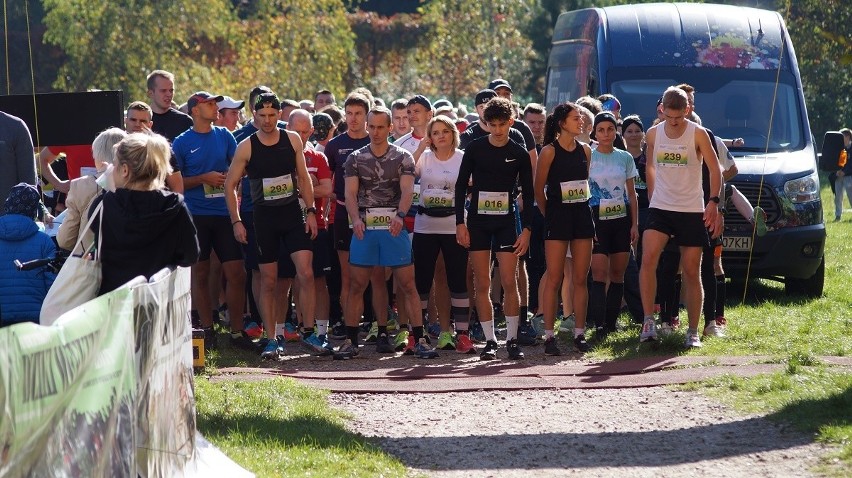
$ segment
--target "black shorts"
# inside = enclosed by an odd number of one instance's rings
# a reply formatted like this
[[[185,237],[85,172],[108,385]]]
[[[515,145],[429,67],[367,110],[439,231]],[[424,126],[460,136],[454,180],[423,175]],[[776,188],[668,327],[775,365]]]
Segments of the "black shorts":
[[[470,238],[470,246],[469,251],[483,251],[490,250],[494,252],[514,252],[514,245],[518,236],[514,216],[511,216],[498,219],[491,219],[468,221],[467,227]]]
[[[596,233],[595,240],[593,244],[593,254],[608,254],[625,253],[630,251],[630,230],[631,220],[629,214],[627,216],[615,219],[603,220],[595,219],[595,229]]]
[[[587,203],[565,205],[558,203],[552,206],[548,205],[545,212],[545,229],[544,236],[545,240],[551,240],[570,241],[576,239],[591,239],[595,237],[595,224],[592,215],[592,211]]]
[[[194,215],[193,220],[196,227],[200,251],[199,261],[205,261],[210,259],[211,250],[215,250],[220,262],[223,263],[236,260],[243,260],[243,253],[240,245],[234,237],[233,226],[228,216]]]
[[[333,226],[333,232],[334,246],[335,250],[348,252],[350,249],[350,245],[353,234],[352,230],[349,226],[348,215],[345,208],[339,204],[337,204]]]
[[[314,277],[323,277],[330,273],[331,266],[330,266],[327,243],[330,239],[329,231],[322,229],[318,231],[316,239],[312,240],[313,253],[312,266]],[[278,263],[278,278],[294,279],[296,275],[296,269],[291,257],[291,253],[282,248],[280,252]]]
[[[285,206],[271,207],[254,207],[254,224],[257,241],[258,264],[268,264],[278,261],[281,247],[285,249],[287,255],[300,250],[312,250],[311,240],[309,234],[305,232],[305,225],[301,210],[297,201]]]
[[[662,210],[655,208],[649,208],[647,224],[646,229],[658,231],[672,237],[672,241],[679,246],[686,247],[708,247],[709,243],[709,237],[703,221],[703,213],[699,212],[691,213],[668,211]]]
[[[244,256],[244,267],[247,272],[256,271],[258,270],[258,264],[257,247],[254,226],[254,216],[252,211],[245,212],[241,212],[240,216],[246,231],[247,244],[241,244]]]

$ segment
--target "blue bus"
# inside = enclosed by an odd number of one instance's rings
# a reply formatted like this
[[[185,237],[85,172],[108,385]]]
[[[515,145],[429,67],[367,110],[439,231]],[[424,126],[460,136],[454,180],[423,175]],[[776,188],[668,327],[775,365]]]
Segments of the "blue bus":
[[[786,291],[817,298],[823,291],[825,233],[814,142],[808,119],[796,57],[783,19],[777,12],[743,7],[711,4],[659,3],[584,9],[560,14],[555,27],[547,72],[545,103],[550,111],[558,103],[610,92],[620,100],[622,115],[638,114],[648,126],[656,119],[656,104],[666,87],[686,82],[696,88],[695,109],[704,124],[722,138],[744,138],[745,146],[730,148],[740,173],[730,181],[754,204],[766,210],[769,231],[764,237],[753,236],[751,224],[729,204],[724,237],[724,265],[728,277],[739,281],[759,276],[784,282]]]

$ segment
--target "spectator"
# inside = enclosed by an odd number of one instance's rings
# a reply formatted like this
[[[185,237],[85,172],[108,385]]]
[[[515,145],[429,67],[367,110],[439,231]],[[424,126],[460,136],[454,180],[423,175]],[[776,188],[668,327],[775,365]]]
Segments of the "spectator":
[[[0,111],[0,143],[5,145],[0,151],[0,198],[5,201],[13,185],[22,182],[36,186],[36,166],[33,151],[33,143],[27,126],[21,119]]]
[[[12,187],[5,201],[5,214],[0,217],[0,326],[27,321],[38,323],[41,306],[47,293],[55,278],[55,274],[39,269],[28,271],[17,271],[13,263],[15,259],[23,262],[53,256],[56,250],[52,239],[46,234],[40,231],[34,219],[38,211],[40,196],[35,186],[25,183],[20,183]]]

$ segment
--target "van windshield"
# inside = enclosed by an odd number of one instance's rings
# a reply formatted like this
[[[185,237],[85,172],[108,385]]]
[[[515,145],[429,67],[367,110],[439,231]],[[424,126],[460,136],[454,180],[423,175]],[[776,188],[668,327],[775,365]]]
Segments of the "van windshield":
[[[782,72],[776,95],[776,72],[761,72],[724,69],[690,69],[655,73],[652,77],[632,69],[630,78],[619,79],[617,73],[613,74],[610,93],[614,94],[622,104],[621,115],[636,114],[641,116],[646,125],[651,125],[656,118],[655,106],[663,91],[669,86],[686,82],[696,88],[695,110],[704,125],[723,138],[744,138],[744,147],[732,148],[732,152],[780,152],[804,149],[805,144],[801,108],[799,104],[795,78],[788,72]]]

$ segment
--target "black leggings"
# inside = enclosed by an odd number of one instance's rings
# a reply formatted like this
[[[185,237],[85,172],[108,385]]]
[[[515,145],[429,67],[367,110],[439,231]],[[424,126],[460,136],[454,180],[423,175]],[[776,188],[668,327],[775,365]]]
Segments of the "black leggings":
[[[467,250],[457,243],[455,234],[436,234],[414,233],[412,249],[415,267],[415,281],[418,294],[422,297],[429,294],[432,287],[437,259],[439,252],[443,252],[444,261],[447,275],[446,279],[450,292],[454,298],[468,298],[466,278],[467,258]]]

